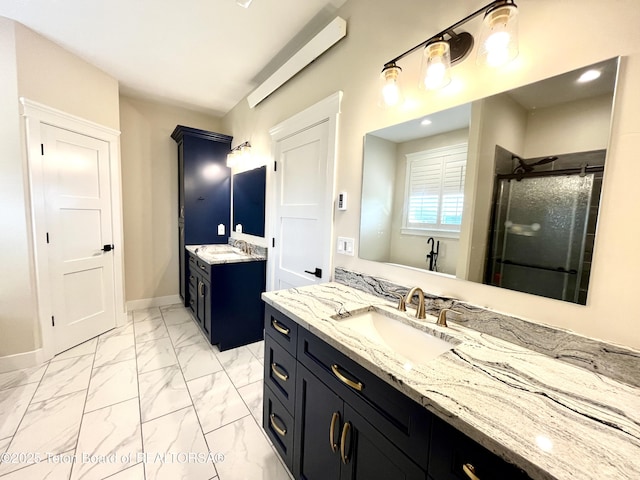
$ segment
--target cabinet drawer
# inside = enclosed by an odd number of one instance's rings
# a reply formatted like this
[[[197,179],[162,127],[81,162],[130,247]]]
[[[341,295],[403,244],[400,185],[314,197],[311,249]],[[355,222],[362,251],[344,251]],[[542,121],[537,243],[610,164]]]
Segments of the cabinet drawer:
[[[353,407],[410,458],[422,468],[427,469],[431,414],[424,408],[340,352],[301,327],[298,332],[298,342],[297,359],[343,399]]]
[[[196,315],[197,309],[197,299],[196,288],[195,284],[194,286],[189,285],[188,292],[188,306],[194,315]]]
[[[193,271],[193,266],[188,273],[188,284],[189,288],[193,288],[193,289],[197,288],[197,279],[196,275]]]
[[[468,480],[473,477],[464,472],[464,465],[479,479],[495,479],[524,480],[531,479],[528,475],[515,466],[503,460],[438,418],[434,418],[433,423],[428,474],[435,480]]]
[[[295,389],[296,381],[296,359],[291,355],[278,343],[269,335],[265,335],[264,379],[265,383],[270,387],[272,391],[282,403],[289,413],[293,414],[294,410]]]
[[[263,427],[288,468],[291,472],[293,466],[294,424],[293,418],[285,408],[279,401],[269,387],[265,383],[264,388],[263,411]]]
[[[197,258],[196,259],[196,267],[197,269],[203,277],[209,281],[210,281],[211,268],[211,265]]]
[[[269,305],[265,304],[265,333],[269,335],[277,341],[286,351],[295,357],[298,331],[298,325],[292,320]]]

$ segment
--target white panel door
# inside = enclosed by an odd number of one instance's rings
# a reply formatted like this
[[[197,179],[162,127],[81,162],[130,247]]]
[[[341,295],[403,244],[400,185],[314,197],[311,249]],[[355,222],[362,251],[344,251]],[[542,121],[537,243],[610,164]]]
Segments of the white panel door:
[[[46,208],[46,221],[49,241],[48,253],[51,288],[51,301],[54,329],[55,354],[63,351],[115,327],[114,268],[113,250],[108,251],[112,244],[112,228],[110,186],[109,143],[48,125],[42,125],[44,189]]]
[[[328,137],[329,125],[326,121],[278,141],[275,149],[277,166],[275,174],[277,206],[276,223],[274,289],[283,289],[304,286],[326,281],[331,277],[330,267],[332,211],[331,196],[327,199],[327,187],[333,188],[333,180],[328,163]]]

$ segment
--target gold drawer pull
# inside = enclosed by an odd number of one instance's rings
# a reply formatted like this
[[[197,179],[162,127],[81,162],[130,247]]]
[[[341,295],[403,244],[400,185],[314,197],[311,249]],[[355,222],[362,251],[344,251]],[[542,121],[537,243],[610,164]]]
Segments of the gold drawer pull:
[[[272,325],[275,330],[284,335],[288,336],[290,332],[290,329],[280,324],[277,320],[273,319],[272,320]]]
[[[349,459],[346,453],[346,445],[345,447],[346,439],[347,435],[350,428],[350,423],[348,422],[344,424],[342,432],[340,450],[342,462],[346,465],[349,461]]]
[[[331,449],[333,453],[337,453],[338,448],[338,444],[335,441],[334,435],[335,427],[336,422],[338,421],[340,417],[340,413],[338,412],[334,412],[332,416],[330,427],[330,443]]]
[[[277,368],[280,366],[275,363],[271,363],[271,369],[274,374],[275,375],[280,379],[284,381],[287,381],[289,377],[285,369],[285,373],[283,373]]]
[[[341,381],[348,386],[360,392],[363,388],[363,384],[360,382],[355,382],[351,380],[342,374],[339,370],[340,367],[336,364],[332,364],[331,369],[335,376]]]
[[[475,468],[472,464],[466,463],[467,464],[463,464],[463,470],[466,475],[472,480],[480,480],[478,476],[476,475],[475,474]]]
[[[272,427],[279,435],[284,437],[285,436],[287,431],[286,428],[282,428],[277,425],[275,420],[276,416],[275,414],[271,413],[270,416],[270,423]]]

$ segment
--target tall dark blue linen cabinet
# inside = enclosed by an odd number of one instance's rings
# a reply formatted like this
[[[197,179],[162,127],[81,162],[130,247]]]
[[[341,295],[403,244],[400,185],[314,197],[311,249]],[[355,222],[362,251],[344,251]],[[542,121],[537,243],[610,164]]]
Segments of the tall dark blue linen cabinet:
[[[179,239],[180,296],[186,303],[187,297],[185,278],[185,263],[187,259],[185,245],[212,244],[228,244],[230,228],[231,169],[226,166],[226,157],[230,150],[232,137],[218,133],[177,125],[171,136],[178,144],[178,169],[179,191],[178,219]],[[219,234],[219,225],[224,225],[223,233]]]

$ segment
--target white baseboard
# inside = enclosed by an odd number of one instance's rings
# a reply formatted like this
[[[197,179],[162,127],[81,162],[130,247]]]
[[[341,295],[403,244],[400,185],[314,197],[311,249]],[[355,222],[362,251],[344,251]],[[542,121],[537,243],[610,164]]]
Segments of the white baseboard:
[[[43,357],[44,353],[42,349],[37,349],[37,350],[11,355],[0,357],[0,373],[3,373],[26,368],[34,367],[42,364],[44,361]]]
[[[181,303],[182,301],[179,294],[166,296],[134,300],[126,302],[126,308],[128,312],[147,308],[163,306]]]

